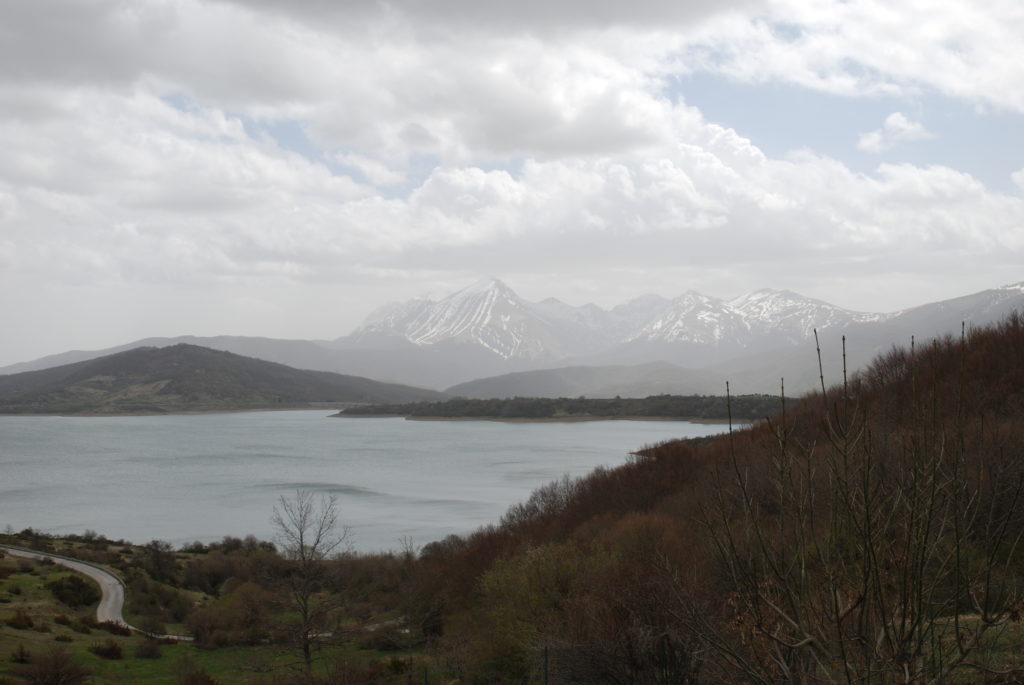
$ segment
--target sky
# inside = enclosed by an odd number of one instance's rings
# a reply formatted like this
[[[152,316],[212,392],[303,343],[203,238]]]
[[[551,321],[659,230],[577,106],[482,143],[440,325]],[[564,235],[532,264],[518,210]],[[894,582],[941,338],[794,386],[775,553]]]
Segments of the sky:
[[[0,16],[0,366],[72,349],[98,349],[150,336],[226,334],[328,340],[350,333],[372,310],[388,302],[445,295],[485,276],[498,277],[524,297],[612,307],[647,292],[674,297],[689,290],[729,298],[762,288],[784,288],[854,310],[888,312],[1024,280],[1024,6],[1019,0],[632,0],[66,0],[4,0]]]

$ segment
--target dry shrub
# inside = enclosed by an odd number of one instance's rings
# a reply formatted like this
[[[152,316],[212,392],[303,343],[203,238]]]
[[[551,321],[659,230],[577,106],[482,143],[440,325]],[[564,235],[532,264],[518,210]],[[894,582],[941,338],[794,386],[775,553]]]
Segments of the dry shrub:
[[[71,654],[65,647],[59,645],[41,654],[33,655],[30,665],[18,672],[22,679],[30,685],[78,685],[88,682],[90,673],[87,669],[76,662]]]
[[[21,630],[26,629],[31,629],[34,625],[34,621],[24,608],[17,608],[14,615],[4,620],[5,624],[12,628]]]
[[[101,643],[96,643],[87,648],[90,652],[101,658],[111,660],[123,659],[123,650],[121,646],[112,639],[108,638],[107,640]]]

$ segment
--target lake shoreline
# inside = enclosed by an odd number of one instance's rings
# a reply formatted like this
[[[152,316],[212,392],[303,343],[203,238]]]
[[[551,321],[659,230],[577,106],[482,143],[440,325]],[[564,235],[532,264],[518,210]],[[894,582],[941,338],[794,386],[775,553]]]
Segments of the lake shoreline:
[[[497,522],[510,506],[528,498],[533,490],[566,475],[577,478],[599,467],[615,467],[644,445],[723,432],[726,427],[661,421],[526,422],[324,421],[333,411],[309,410],[223,413],[214,415],[108,416],[82,420],[0,416],[0,528],[35,528],[55,535],[97,530],[113,540],[166,540],[176,546],[194,541],[215,542],[226,536],[272,539],[271,513],[278,498],[302,490],[337,496],[358,552],[391,549],[405,535],[423,544]]]
[[[718,425],[728,425],[729,419],[713,419],[690,417],[615,416],[574,416],[552,417],[452,417],[418,416],[399,414],[349,414],[337,413],[330,415],[330,418],[358,419],[363,418],[375,419],[380,418],[400,418],[410,421],[420,421],[431,422],[440,421],[463,422],[481,421],[507,423],[572,423],[583,422],[628,421],[677,422]],[[738,420],[734,419],[732,423],[747,425],[751,420]]]
[[[35,417],[90,418],[145,417],[176,416],[195,416],[221,414],[230,414],[276,412],[326,411],[337,412],[341,403],[323,403],[327,406],[319,406],[315,404],[282,406],[278,405],[270,405],[262,407],[228,408],[186,409],[180,410],[152,411],[100,412],[0,412],[0,417]]]

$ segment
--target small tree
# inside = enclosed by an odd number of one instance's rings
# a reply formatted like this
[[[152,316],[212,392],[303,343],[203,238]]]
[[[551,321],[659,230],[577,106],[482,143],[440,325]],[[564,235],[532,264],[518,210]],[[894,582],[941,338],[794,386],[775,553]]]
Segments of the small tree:
[[[152,578],[159,581],[169,581],[173,579],[177,571],[176,560],[173,546],[168,542],[154,539],[143,547],[144,553],[142,560],[142,565]]]
[[[346,547],[350,530],[339,522],[339,510],[336,496],[323,496],[316,500],[312,492],[299,490],[290,499],[282,496],[274,510],[272,522],[277,532],[277,540],[283,554],[291,563],[284,571],[283,582],[292,607],[297,615],[297,624],[294,628],[294,635],[301,649],[306,682],[312,682],[313,645],[332,634],[328,620],[330,614],[338,605],[326,590],[327,560]]]

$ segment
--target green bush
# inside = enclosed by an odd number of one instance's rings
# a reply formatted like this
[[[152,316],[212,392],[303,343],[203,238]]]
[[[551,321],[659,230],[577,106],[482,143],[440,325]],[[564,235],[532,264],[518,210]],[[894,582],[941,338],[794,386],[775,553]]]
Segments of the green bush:
[[[91,583],[76,575],[72,575],[47,584],[46,588],[50,590],[56,599],[62,603],[72,608],[90,605],[99,601],[101,597],[100,591]]]

